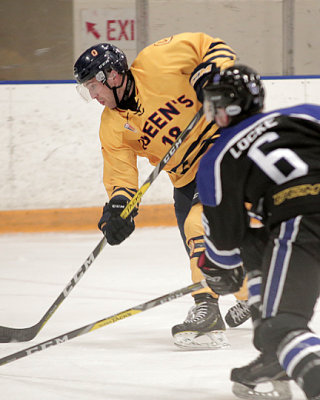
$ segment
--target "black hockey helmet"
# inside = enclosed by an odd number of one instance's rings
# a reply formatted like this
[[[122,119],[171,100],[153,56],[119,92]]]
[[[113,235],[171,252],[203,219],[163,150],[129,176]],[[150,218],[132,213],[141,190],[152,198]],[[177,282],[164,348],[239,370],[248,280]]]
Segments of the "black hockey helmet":
[[[213,75],[204,89],[204,108],[208,121],[214,120],[217,108],[222,108],[230,118],[230,125],[237,123],[243,119],[262,110],[264,103],[265,92],[259,74],[249,67],[244,65],[235,65],[219,72]]]
[[[127,59],[123,51],[113,45],[106,43],[100,43],[89,48],[82,54],[80,56],[74,65],[74,77],[80,85],[94,77],[99,81],[104,83],[107,78],[107,73],[113,70],[117,71],[120,74],[125,74],[128,69]]]

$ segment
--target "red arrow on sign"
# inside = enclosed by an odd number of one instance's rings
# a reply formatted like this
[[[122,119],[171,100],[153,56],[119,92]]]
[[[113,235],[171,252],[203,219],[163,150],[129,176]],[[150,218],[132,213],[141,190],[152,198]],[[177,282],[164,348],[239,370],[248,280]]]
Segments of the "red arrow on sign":
[[[87,32],[87,33],[91,33],[98,39],[99,39],[101,35],[98,32],[95,28],[95,23],[86,22]]]

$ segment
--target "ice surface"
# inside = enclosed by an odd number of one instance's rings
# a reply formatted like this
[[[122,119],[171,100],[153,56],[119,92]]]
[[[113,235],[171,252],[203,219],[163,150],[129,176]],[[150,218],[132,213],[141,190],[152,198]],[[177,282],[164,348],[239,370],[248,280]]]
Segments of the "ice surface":
[[[0,367],[0,399],[11,400],[218,400],[234,399],[229,378],[230,368],[241,366],[252,360],[257,354],[251,343],[252,334],[250,321],[235,329],[228,329],[227,335],[231,344],[231,349],[208,351],[182,351],[173,345],[170,328],[175,324],[183,321],[192,303],[191,295],[183,297],[61,344]],[[32,342],[7,344],[0,344],[0,358],[10,354],[111,315],[190,284],[188,260],[180,239],[177,228],[138,229],[125,243],[115,247],[107,246],[91,266],[68,297]],[[22,328],[30,326],[38,322],[101,239],[101,233],[81,233],[53,234],[22,234],[0,235],[1,268],[0,273],[0,325]],[[234,296],[224,296],[220,302],[223,316],[234,303]],[[320,310],[318,306],[311,326],[320,333]],[[291,383],[294,400],[301,400],[305,397],[298,387]]]

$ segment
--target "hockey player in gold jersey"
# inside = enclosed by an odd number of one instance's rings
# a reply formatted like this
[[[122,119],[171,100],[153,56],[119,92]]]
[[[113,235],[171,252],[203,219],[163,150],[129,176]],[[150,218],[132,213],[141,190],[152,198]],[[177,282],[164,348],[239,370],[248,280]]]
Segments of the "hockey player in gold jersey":
[[[100,134],[104,164],[104,183],[110,200],[104,207],[99,226],[111,245],[119,244],[129,236],[135,228],[134,218],[139,210],[135,210],[127,219],[120,218],[120,213],[138,190],[138,180],[137,157],[147,157],[152,165],[157,165],[164,156],[179,134],[202,106],[202,89],[211,73],[233,66],[236,56],[234,51],[222,40],[203,33],[182,33],[161,40],[141,50],[129,69],[125,54],[118,48],[105,42],[91,47],[81,54],[74,66],[74,75],[79,84],[77,88],[80,94],[87,100],[95,99],[105,107],[101,117]],[[163,169],[168,173],[174,188],[174,204],[177,221],[183,241],[190,258],[192,280],[196,282],[204,279],[197,265],[198,257],[204,249],[203,229],[201,221],[202,207],[198,200],[195,179],[200,158],[215,141],[219,135],[216,124],[208,124],[203,116]],[[225,325],[220,313],[218,302],[218,296],[209,289],[203,289],[194,293],[195,306],[189,312],[186,321],[171,328],[176,345],[186,348],[212,349],[226,346]],[[246,304],[247,294],[245,285],[236,296],[238,302],[228,313],[225,318],[229,326],[237,326],[251,316]]]

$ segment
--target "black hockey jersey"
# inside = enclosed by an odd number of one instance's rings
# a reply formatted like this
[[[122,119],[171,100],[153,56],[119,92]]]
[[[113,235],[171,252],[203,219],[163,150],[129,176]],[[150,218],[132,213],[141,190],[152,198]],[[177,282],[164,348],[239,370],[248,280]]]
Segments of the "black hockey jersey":
[[[251,212],[259,216],[264,224],[271,227],[280,222],[301,214],[320,213],[320,105],[303,104],[294,107],[257,114],[231,127],[220,130],[221,136],[201,160],[197,177],[197,182],[200,199],[204,206],[203,218],[206,229],[206,248],[211,259],[218,265],[224,268],[233,268],[241,264],[240,249],[244,235],[249,225],[250,215],[244,204],[248,203],[252,205]]]

